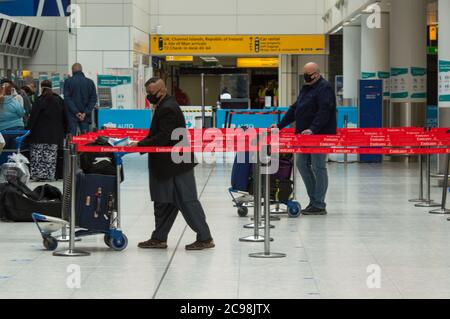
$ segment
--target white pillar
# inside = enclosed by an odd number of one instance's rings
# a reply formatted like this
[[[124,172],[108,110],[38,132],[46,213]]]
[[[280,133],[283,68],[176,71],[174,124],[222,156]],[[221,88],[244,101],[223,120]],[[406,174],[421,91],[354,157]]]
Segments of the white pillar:
[[[344,26],[343,31],[343,57],[344,97],[344,104],[352,106],[357,106],[358,96],[358,81],[360,77],[361,69],[361,26]]]
[[[450,0],[439,0],[438,6],[439,16],[439,80],[439,106],[442,116],[444,112],[450,113]],[[450,121],[445,123],[441,122],[441,126],[447,127],[450,126]],[[449,115],[445,119],[450,120]],[[444,108],[449,110],[444,111]]]
[[[279,73],[278,106],[289,106],[293,104],[297,97],[299,88],[298,77],[298,56],[294,55],[279,55]]]
[[[390,30],[391,36],[390,40],[391,90],[392,122],[393,126],[423,126],[425,121],[426,97],[426,69],[427,65],[426,52],[426,0],[397,0],[391,2],[390,25]]]
[[[361,20],[361,79],[380,79],[384,81],[384,94],[385,100],[390,98],[390,75],[389,30],[389,13],[381,13],[381,23],[380,28],[374,27],[367,23],[367,19],[371,19],[372,14],[363,14]]]

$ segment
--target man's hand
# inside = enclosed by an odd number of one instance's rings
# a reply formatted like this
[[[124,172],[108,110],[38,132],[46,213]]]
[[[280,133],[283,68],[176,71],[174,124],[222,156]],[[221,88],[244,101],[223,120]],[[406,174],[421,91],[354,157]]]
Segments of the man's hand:
[[[139,147],[138,142],[132,142],[127,146],[132,147],[138,147],[138,145]]]
[[[305,130],[302,132],[302,135],[313,135],[313,132],[309,129]]]
[[[81,113],[77,113],[76,116],[80,122],[83,122],[85,118],[85,114],[80,112]]]

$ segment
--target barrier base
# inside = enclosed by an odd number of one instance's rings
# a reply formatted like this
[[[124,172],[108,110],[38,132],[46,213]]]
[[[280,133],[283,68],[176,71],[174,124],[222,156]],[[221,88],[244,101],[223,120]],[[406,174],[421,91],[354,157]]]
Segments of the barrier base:
[[[255,253],[249,254],[249,257],[256,258],[283,258],[287,257],[287,255],[282,253],[274,253],[272,252],[267,254],[267,253],[262,252],[260,253]]]
[[[280,217],[276,216],[270,216],[270,221],[279,221],[281,220]],[[265,218],[263,215],[261,218],[262,222],[263,220],[264,222]],[[254,218],[251,218],[251,220],[254,220]]]
[[[428,213],[433,214],[442,214],[440,215],[450,214],[450,209],[444,209],[440,208],[440,209],[433,210]]]
[[[244,225],[243,227],[246,229],[254,229],[255,227],[255,223],[251,223],[251,224]],[[258,229],[264,229],[265,227],[265,223],[264,225],[263,223],[259,225]],[[271,230],[272,229],[276,227],[274,225],[270,225]]]
[[[241,242],[264,242],[264,236],[256,236],[252,235],[247,237],[241,238],[238,240]],[[273,238],[270,238],[270,241],[273,241]]]
[[[270,210],[271,215],[272,214],[285,214],[287,213],[287,209],[285,208],[277,207]]]
[[[75,250],[67,249],[69,250],[58,251],[53,253],[53,256],[64,257],[81,257],[88,256],[92,255],[88,252],[79,250]]]
[[[414,203],[421,203],[426,202],[426,199],[422,198],[420,199],[411,199],[407,202]]]
[[[60,235],[55,237],[57,241],[62,243],[65,242],[69,242],[70,240],[70,235]],[[81,240],[81,238],[75,238],[75,242],[80,242]]]
[[[415,205],[415,207],[428,208],[437,207],[441,207],[441,204],[439,203],[437,203],[433,201],[426,201]]]

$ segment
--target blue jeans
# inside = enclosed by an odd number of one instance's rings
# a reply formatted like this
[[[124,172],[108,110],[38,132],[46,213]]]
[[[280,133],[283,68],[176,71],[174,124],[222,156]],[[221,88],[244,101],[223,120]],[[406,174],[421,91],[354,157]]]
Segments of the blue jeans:
[[[297,166],[307,190],[308,195],[310,199],[310,204],[317,208],[322,209],[326,208],[325,198],[328,187],[328,176],[326,158],[327,160],[327,154],[299,154],[297,158]]]
[[[86,121],[81,122],[74,116],[70,114],[68,120],[69,132],[72,136],[76,136],[78,133],[78,128],[80,132],[82,134],[83,134],[89,131],[89,123],[87,119],[84,120]]]

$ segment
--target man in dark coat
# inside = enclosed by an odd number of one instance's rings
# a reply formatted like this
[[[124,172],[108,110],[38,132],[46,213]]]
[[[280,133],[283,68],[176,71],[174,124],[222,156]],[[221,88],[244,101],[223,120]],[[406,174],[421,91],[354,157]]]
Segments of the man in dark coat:
[[[97,95],[95,85],[93,81],[85,77],[84,72],[83,74],[81,64],[75,63],[72,67],[72,72],[73,76],[65,81],[64,86],[64,99],[68,112],[69,130],[72,135],[77,135],[78,129],[83,133],[87,132],[92,121],[92,112],[97,103]]]
[[[155,229],[150,240],[140,243],[137,247],[144,248],[154,248],[163,249],[167,248],[167,237],[179,211],[183,214],[184,219],[193,231],[197,233],[197,239],[194,243],[185,246],[187,250],[201,250],[215,247],[205,215],[198,198],[194,173],[195,161],[192,153],[187,162],[175,163],[171,153],[152,153],[148,155],[149,165],[150,190],[152,201],[154,201]],[[172,140],[171,136],[175,129],[186,130],[186,125],[184,116],[174,97],[167,95],[167,90],[164,82],[157,78],[153,78],[146,82],[147,97],[150,103],[155,106],[149,135],[144,140],[132,144],[132,146],[173,146],[180,143],[180,140]]]
[[[322,77],[317,63],[309,63],[304,66],[304,74],[305,84],[302,88],[296,103],[292,105],[286,115],[277,127],[281,129],[295,122],[296,126],[296,133],[306,135],[333,135],[337,133],[336,109],[336,99],[334,91],[329,82]],[[328,187],[327,154],[299,154],[297,158],[297,166],[306,187],[308,195],[310,199],[310,204],[301,212],[305,215],[326,215],[327,213],[325,200]]]

